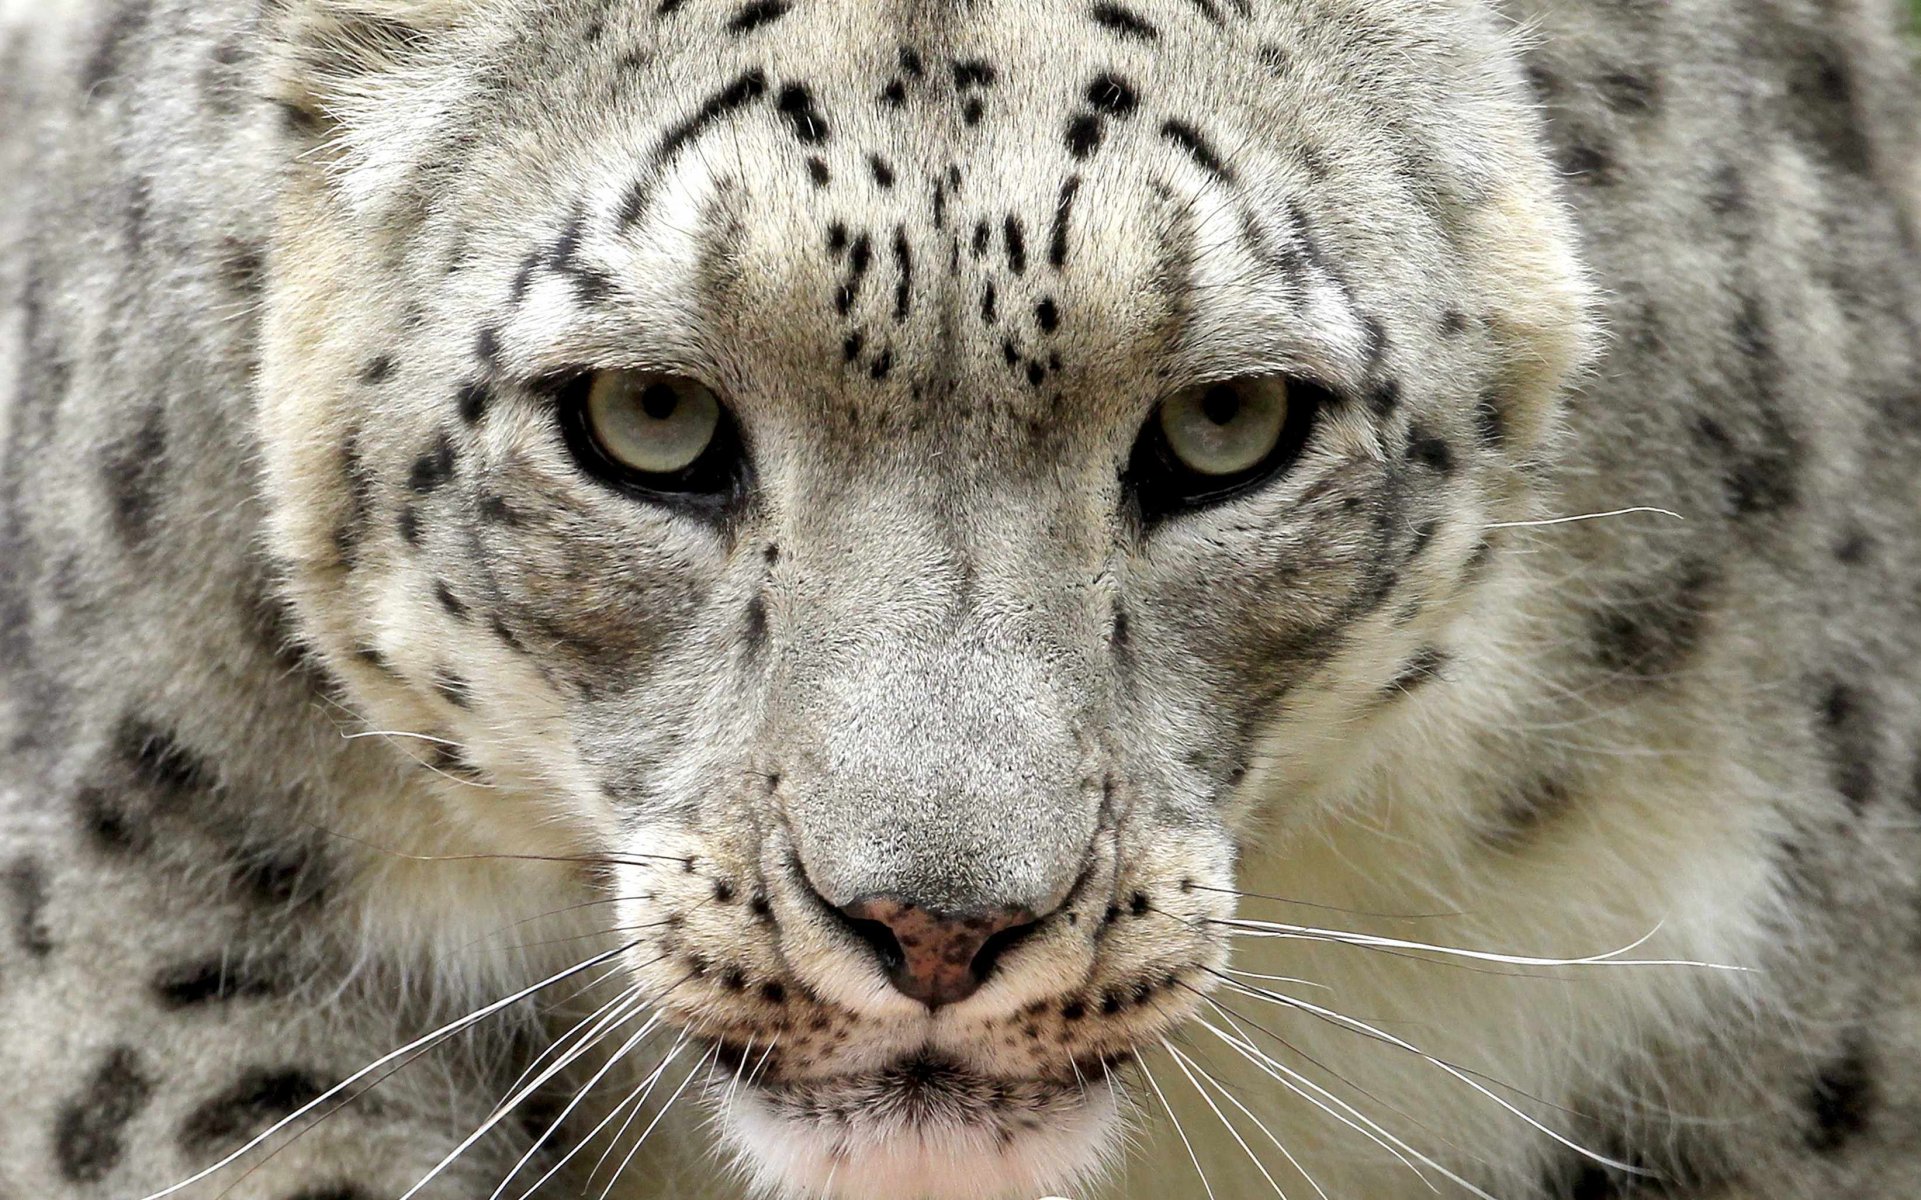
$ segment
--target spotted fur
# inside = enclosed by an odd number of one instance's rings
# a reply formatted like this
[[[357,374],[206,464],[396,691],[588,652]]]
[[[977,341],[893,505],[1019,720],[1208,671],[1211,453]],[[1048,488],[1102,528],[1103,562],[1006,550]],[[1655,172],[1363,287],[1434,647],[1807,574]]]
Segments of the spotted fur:
[[[0,8],[0,1076],[0,1195],[136,1198],[191,1179],[184,1194],[310,1200],[513,1194],[668,1196],[994,1197],[1219,1195],[1906,1199],[1921,1164],[1921,527],[1920,111],[1893,0],[1144,0],[875,5],[838,0],[81,0]],[[667,509],[592,479],[567,450],[556,381],[616,366],[694,375],[727,398],[752,460],[742,495],[704,515]],[[1155,507],[1137,488],[1133,446],[1159,399],[1192,382],[1276,372],[1321,398],[1307,449],[1268,486],[1206,510]],[[936,1009],[900,993],[848,909],[877,894],[1007,927],[979,992]]]

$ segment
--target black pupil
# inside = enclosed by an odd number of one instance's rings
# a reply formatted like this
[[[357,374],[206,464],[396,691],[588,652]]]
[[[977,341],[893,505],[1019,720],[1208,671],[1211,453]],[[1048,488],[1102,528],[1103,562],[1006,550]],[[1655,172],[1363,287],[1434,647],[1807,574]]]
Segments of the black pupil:
[[[1241,402],[1237,391],[1228,385],[1208,389],[1201,402],[1201,411],[1212,423],[1223,427],[1229,424],[1240,414]]]
[[[676,411],[680,398],[676,389],[670,385],[662,383],[653,383],[644,388],[640,397],[640,406],[647,416],[655,420],[666,420]]]

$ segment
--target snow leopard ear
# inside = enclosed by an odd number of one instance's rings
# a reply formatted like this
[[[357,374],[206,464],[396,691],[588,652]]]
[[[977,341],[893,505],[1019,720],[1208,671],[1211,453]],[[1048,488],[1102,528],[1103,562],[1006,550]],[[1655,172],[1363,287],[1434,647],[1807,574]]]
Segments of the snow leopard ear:
[[[342,100],[366,97],[380,78],[415,64],[469,15],[484,6],[485,0],[269,0],[266,9],[277,49],[270,93],[287,111],[296,127],[316,133],[332,125]]]

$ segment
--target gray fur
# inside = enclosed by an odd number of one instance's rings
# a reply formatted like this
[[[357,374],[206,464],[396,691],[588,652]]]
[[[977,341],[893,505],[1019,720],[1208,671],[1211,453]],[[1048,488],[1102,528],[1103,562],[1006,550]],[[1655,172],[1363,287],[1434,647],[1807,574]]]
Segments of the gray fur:
[[[1345,976],[1360,948],[1302,944],[1260,964],[1341,980],[1339,1004],[1500,1083],[1538,1118],[1659,1183],[1597,1165],[1468,1092],[1438,1104],[1376,1038],[1296,1064],[1492,1195],[1906,1198],[1921,1164],[1916,1058],[1921,782],[1921,274],[1916,95],[1892,0],[1552,4],[1471,0],[921,4],[414,0],[124,0],[60,6],[0,43],[0,1004],[0,1194],[135,1198],[183,1179],[395,1047],[596,953],[625,945],[625,973],[512,1007],[193,1195],[394,1198],[480,1123],[546,1043],[631,981],[673,1032],[641,1045],[536,1153],[552,1111],[506,1122],[424,1193],[479,1200],[528,1152],[532,1183],[661,1061],[758,1188],[790,1196],[1028,1196],[1085,1185],[1116,1138],[1111,1088],[1156,1103],[1128,1063],[1222,999],[1237,876],[1247,916],[1557,958],[1586,957],[1668,921],[1646,954],[1755,968],[1461,980],[1419,953]],[[573,369],[620,366],[694,374],[727,397],[752,452],[753,487],[721,520],[690,519],[587,479],[562,446],[549,382]],[[1192,381],[1271,372],[1314,378],[1331,393],[1301,461],[1258,493],[1154,523],[1127,500],[1128,457],[1157,400]],[[875,894],[955,913],[1017,908],[1045,916],[973,999],[934,1014],[901,996],[830,909]],[[1276,1178],[1368,1198],[1431,1193],[1256,1073],[1237,1091],[1303,1150]],[[727,1189],[703,1159],[716,1134],[679,1111],[619,1184],[633,1198]],[[1195,1191],[1182,1142],[1164,1133],[1115,1194]],[[1202,1164],[1225,1196],[1267,1187],[1217,1130]],[[564,1105],[601,1061],[589,1054],[541,1091]],[[585,1196],[603,1136],[548,1193]],[[1283,1010],[1270,1023],[1314,1050],[1326,1024]]]

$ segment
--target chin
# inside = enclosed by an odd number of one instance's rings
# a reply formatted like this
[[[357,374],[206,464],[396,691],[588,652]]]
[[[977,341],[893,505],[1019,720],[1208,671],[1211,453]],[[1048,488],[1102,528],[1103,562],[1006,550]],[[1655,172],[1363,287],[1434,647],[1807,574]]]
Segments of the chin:
[[[1119,1157],[1123,1132],[1115,1090],[1099,1073],[1088,1081],[996,1080],[940,1058],[915,1057],[884,1070],[794,1084],[740,1086],[717,1113],[721,1137],[758,1195],[788,1200],[1028,1200],[1069,1193],[1106,1173]]]

